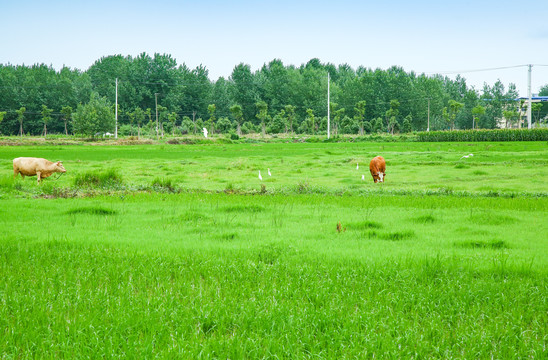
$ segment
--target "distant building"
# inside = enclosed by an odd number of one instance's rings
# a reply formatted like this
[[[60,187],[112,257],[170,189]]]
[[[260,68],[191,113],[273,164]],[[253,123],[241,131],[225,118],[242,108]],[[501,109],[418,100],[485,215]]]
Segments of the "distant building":
[[[521,128],[523,127],[527,127],[527,111],[528,97],[521,97],[516,99],[515,99],[518,103],[519,123],[518,121],[517,127]],[[532,103],[544,102],[548,102],[548,96],[538,96],[538,94],[533,94],[531,98]]]

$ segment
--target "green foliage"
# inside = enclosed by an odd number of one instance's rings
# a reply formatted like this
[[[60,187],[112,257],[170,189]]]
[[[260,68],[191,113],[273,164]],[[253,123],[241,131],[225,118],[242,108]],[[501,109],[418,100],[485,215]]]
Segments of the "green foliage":
[[[46,105],[42,105],[41,116],[42,114],[42,119],[44,126],[44,130],[43,134],[46,138],[47,134],[47,125],[51,120],[52,119],[51,115],[53,111],[53,109],[49,109]]]
[[[405,117],[402,126],[402,132],[405,133],[410,133],[412,130],[412,117],[413,116],[409,115]]]
[[[266,122],[269,117],[268,114],[268,105],[265,101],[260,101],[256,103],[257,111],[256,118],[260,120],[261,131],[263,136],[264,136],[266,131],[265,126],[266,128]]]
[[[98,93],[92,93],[89,103],[79,105],[72,117],[72,124],[75,133],[92,137],[99,133],[109,132],[113,132],[115,119],[112,109],[108,100],[103,97],[99,97]]]
[[[24,115],[26,111],[26,107],[22,107],[17,110],[16,111],[17,115],[17,119],[20,125],[19,135],[22,136],[23,136],[24,132],[23,131],[23,127]]]
[[[221,117],[217,122],[217,131],[220,133],[225,134],[229,133],[232,129],[232,122],[226,117]]]
[[[136,120],[135,109],[155,109],[155,93],[160,97],[159,112],[160,122],[175,133],[177,129],[169,114],[209,120],[208,105],[215,104],[217,117],[225,117],[232,114],[237,122],[237,132],[240,136],[240,126],[246,121],[261,125],[261,132],[265,132],[270,119],[285,110],[284,118],[290,133],[296,130],[307,115],[306,110],[311,109],[319,120],[309,131],[313,133],[325,131],[323,119],[327,116],[326,101],[327,86],[326,75],[331,77],[331,99],[333,103],[344,104],[345,112],[337,114],[338,107],[331,112],[334,133],[354,133],[354,124],[342,123],[346,115],[358,125],[358,135],[366,134],[365,121],[381,117],[388,132],[393,133],[402,128],[404,118],[409,115],[413,118],[412,126],[413,130],[425,130],[430,116],[431,129],[457,128],[466,129],[476,126],[480,128],[495,128],[504,111],[514,105],[517,94],[513,85],[506,89],[500,81],[491,86],[487,84],[481,92],[468,88],[464,79],[458,75],[454,81],[445,77],[420,75],[405,72],[402,68],[395,66],[385,70],[360,67],[355,70],[345,64],[337,66],[314,59],[300,66],[286,65],[276,58],[254,73],[246,63],[235,66],[230,76],[212,81],[208,78],[208,70],[201,65],[192,69],[183,64],[179,65],[170,54],[141,54],[136,57],[117,55],[100,58],[86,71],[64,68],[59,71],[45,65],[22,66],[0,65],[0,109],[6,112],[4,121],[0,122],[0,133],[12,135],[26,133],[36,135],[44,133],[44,123],[39,110],[43,104],[53,110],[53,114],[59,114],[64,107],[76,108],[89,102],[93,91],[102,98],[113,99],[115,95],[115,79],[118,78],[119,126],[132,125]],[[52,117],[47,126],[48,133],[72,133],[70,114]],[[456,113],[451,113],[451,99],[462,99],[463,108]],[[24,133],[16,111],[23,105],[28,111],[24,119]],[[256,103],[266,103],[266,113],[258,120]],[[546,106],[534,112],[535,121],[539,121],[547,111]],[[238,103],[242,114],[237,117],[229,109]],[[485,114],[476,115],[471,111],[478,106],[485,107]],[[447,113],[447,122],[443,121],[443,108]],[[146,126],[151,120],[149,116],[141,126]],[[182,132],[190,132],[187,125]],[[216,125],[213,119],[208,126]]]
[[[281,109],[281,112],[275,115],[268,124],[268,128],[267,129],[268,133],[273,134],[277,134],[285,132],[286,126],[285,111]]]
[[[460,141],[464,142],[487,141],[548,141],[548,129],[538,128],[540,129],[508,129],[486,130],[471,130],[449,131],[442,131],[420,132],[417,135],[417,140],[427,142],[443,142]]]
[[[383,119],[379,117],[373,120],[372,119],[371,129],[372,127],[372,132],[377,133],[381,133],[385,131],[384,125],[383,123]]]
[[[64,131],[65,135],[68,135],[68,124],[71,122],[72,118],[73,108],[70,106],[63,106],[61,110],[62,119],[64,124]]]
[[[241,136],[241,127],[243,120],[243,113],[242,108],[241,106],[236,104],[230,107],[230,111],[236,122],[237,126],[237,135]]]

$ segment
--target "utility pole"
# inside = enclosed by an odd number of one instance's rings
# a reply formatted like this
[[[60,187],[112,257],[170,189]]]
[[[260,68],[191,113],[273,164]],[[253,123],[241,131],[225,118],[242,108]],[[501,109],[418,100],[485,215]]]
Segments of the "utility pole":
[[[117,140],[118,136],[118,128],[117,130],[118,122],[118,78],[116,78],[115,85],[115,137]]]
[[[155,97],[156,113],[156,138],[157,142],[159,138],[158,129],[159,131],[158,126],[158,116],[157,99],[158,93],[155,93]]]
[[[532,99],[531,84],[532,64],[528,64],[528,100],[527,113],[528,129],[531,129],[532,125]]]
[[[327,139],[331,138],[330,137],[330,76],[328,71],[328,75],[327,80],[328,80],[327,93]]]
[[[430,98],[426,99],[428,100],[428,107],[427,122],[428,122],[427,125],[427,132],[429,132],[429,128],[430,112]]]

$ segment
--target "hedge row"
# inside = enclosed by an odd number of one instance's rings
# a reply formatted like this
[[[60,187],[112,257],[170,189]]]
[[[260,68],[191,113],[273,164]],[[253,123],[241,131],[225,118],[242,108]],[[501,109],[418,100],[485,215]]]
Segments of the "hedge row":
[[[487,141],[548,141],[548,128],[538,128],[534,129],[507,129],[485,130],[468,130],[446,131],[441,131],[423,132],[417,133],[417,141],[424,142],[464,142]]]

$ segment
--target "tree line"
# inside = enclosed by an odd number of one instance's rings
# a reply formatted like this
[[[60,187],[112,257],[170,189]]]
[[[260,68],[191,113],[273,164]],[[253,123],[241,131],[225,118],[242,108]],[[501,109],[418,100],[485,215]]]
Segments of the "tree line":
[[[254,72],[244,63],[236,65],[228,78],[221,77],[214,81],[210,80],[208,70],[202,66],[191,69],[184,64],[180,65],[168,54],[141,54],[136,57],[117,55],[100,58],[86,71],[64,67],[59,72],[46,65],[0,65],[0,133],[6,135],[45,135],[49,133],[91,135],[114,130],[116,92],[118,101],[118,128],[122,135],[155,135],[195,133],[204,127],[211,133],[282,133],[286,132],[321,134],[327,132],[327,114],[329,109],[332,134],[361,134],[386,131],[390,133],[429,130],[482,128],[493,129],[502,120],[511,125],[519,120],[520,107],[527,106],[513,100],[519,96],[513,83],[506,88],[499,80],[491,86],[486,83],[481,91],[468,87],[464,78],[457,76],[455,80],[439,75],[430,76],[405,71],[397,65],[386,70],[361,67],[354,69],[345,64],[336,66],[314,58],[298,67],[273,60]],[[540,105],[534,105],[533,116],[537,121],[548,112]],[[330,103],[327,107],[328,73],[330,80]],[[548,84],[541,90],[548,95]]]

